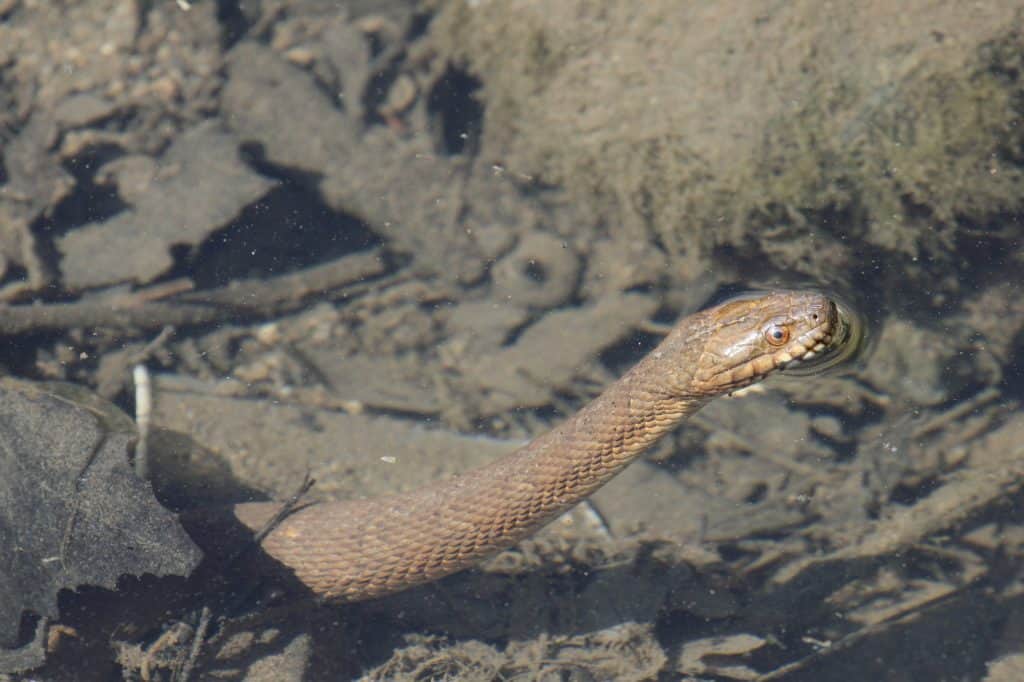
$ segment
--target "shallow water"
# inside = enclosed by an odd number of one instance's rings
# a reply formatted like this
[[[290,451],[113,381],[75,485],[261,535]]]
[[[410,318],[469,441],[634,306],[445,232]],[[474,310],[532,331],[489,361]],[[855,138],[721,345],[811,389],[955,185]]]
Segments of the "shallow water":
[[[778,379],[710,404],[595,495],[534,538],[472,570],[377,602],[338,606],[317,605],[265,573],[227,579],[207,565],[189,580],[119,573],[190,573],[187,551],[159,566],[79,579],[74,556],[126,558],[144,544],[159,559],[173,532],[86,542],[83,528],[116,528],[106,504],[129,506],[96,482],[99,445],[61,474],[17,463],[47,449],[31,436],[83,443],[79,421],[27,416],[0,455],[0,536],[11,558],[0,572],[2,671],[45,679],[425,679],[1012,680],[1021,678],[1019,621],[1024,423],[1019,416],[1021,338],[1021,16],[1008,6],[909,1],[896,16],[885,7],[703,3],[494,3],[139,3],[99,0],[60,7],[17,0],[0,4],[0,289],[6,368],[24,379],[72,382],[134,414],[138,400],[131,369],[141,362],[152,375],[153,405],[146,445],[158,505],[142,483],[136,532],[164,509],[211,508],[253,497],[287,499],[309,474],[316,498],[342,499],[402,492],[495,459],[567,418],[652,348],[676,318],[750,288],[812,288],[836,295],[863,317],[865,353],[826,373]],[[37,527],[60,528],[53,546],[27,551]],[[28,493],[55,490],[53,507],[26,505]],[[90,402],[75,418],[88,425],[103,410]],[[25,582],[17,563],[55,581]],[[136,448],[111,470],[127,478]]]

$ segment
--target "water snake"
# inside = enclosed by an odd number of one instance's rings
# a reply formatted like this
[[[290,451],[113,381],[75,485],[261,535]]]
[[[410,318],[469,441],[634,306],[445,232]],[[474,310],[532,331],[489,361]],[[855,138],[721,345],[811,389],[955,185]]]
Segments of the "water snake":
[[[468,473],[396,496],[310,504],[283,519],[262,541],[262,550],[290,571],[317,596],[333,601],[357,601],[382,596],[453,573],[525,538],[596,490],[672,428],[712,399],[751,384],[776,371],[829,354],[844,343],[847,321],[834,302],[821,294],[808,292],[772,292],[735,299],[681,319],[655,349],[599,396],[561,424],[508,455]],[[261,502],[236,505],[233,519],[255,533],[279,510],[279,504]]]

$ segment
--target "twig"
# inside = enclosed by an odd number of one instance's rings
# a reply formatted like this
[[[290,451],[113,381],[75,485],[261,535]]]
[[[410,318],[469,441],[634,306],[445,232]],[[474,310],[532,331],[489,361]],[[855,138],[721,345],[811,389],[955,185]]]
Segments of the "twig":
[[[150,301],[120,307],[108,300],[90,300],[68,303],[40,304],[21,306],[0,306],[0,335],[14,335],[47,330],[64,330],[74,328],[98,328],[143,330],[208,324],[241,315],[264,316],[299,307],[308,297],[356,284],[365,279],[381,276],[388,267],[381,251],[376,250],[350,255],[322,265],[264,280],[242,280],[221,288],[197,292],[190,292],[162,302]]]
[[[151,472],[149,464],[148,445],[152,412],[153,395],[151,377],[145,364],[138,364],[134,366],[133,375],[135,390],[135,419],[138,436],[135,447],[135,456],[134,463],[136,474],[140,479],[149,481]]]
[[[301,499],[314,485],[315,481],[307,471],[299,487],[288,499],[283,502],[278,510],[253,537],[250,541],[228,560],[228,566],[233,565],[252,549],[259,546],[262,542],[283,520],[296,511]]]
[[[909,439],[916,440],[922,438],[926,435],[939,429],[958,419],[971,413],[1000,396],[1000,391],[993,387],[987,387],[972,397],[958,404],[952,408],[940,414],[929,419],[923,424],[914,429]]]
[[[275,514],[253,538],[253,544],[258,545],[286,518],[297,510],[296,508],[302,497],[312,488],[316,480],[312,478],[307,471],[298,489],[282,504],[280,509]]]
[[[212,619],[212,612],[210,608],[204,605],[200,613],[199,621],[193,635],[192,641],[188,657],[184,662],[179,672],[174,678],[179,682],[188,682],[191,676],[206,638],[207,632]]]

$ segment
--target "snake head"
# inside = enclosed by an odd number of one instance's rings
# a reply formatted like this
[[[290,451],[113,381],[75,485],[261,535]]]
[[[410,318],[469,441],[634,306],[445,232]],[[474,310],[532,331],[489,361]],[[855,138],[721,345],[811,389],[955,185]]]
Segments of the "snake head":
[[[692,374],[687,393],[692,396],[706,399],[750,385],[777,371],[811,362],[826,364],[836,348],[845,342],[849,325],[835,302],[820,293],[783,291],[749,295],[734,299],[699,313],[702,328],[698,338],[690,340],[701,345]]]

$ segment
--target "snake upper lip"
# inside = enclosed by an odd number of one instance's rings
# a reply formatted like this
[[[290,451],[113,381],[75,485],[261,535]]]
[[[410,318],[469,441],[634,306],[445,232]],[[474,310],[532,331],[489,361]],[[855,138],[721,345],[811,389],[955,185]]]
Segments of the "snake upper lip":
[[[834,325],[827,330],[815,329],[810,331],[797,341],[804,350],[797,356],[778,363],[777,369],[782,370],[798,366],[816,359],[820,359],[819,354],[826,353],[832,345]]]

